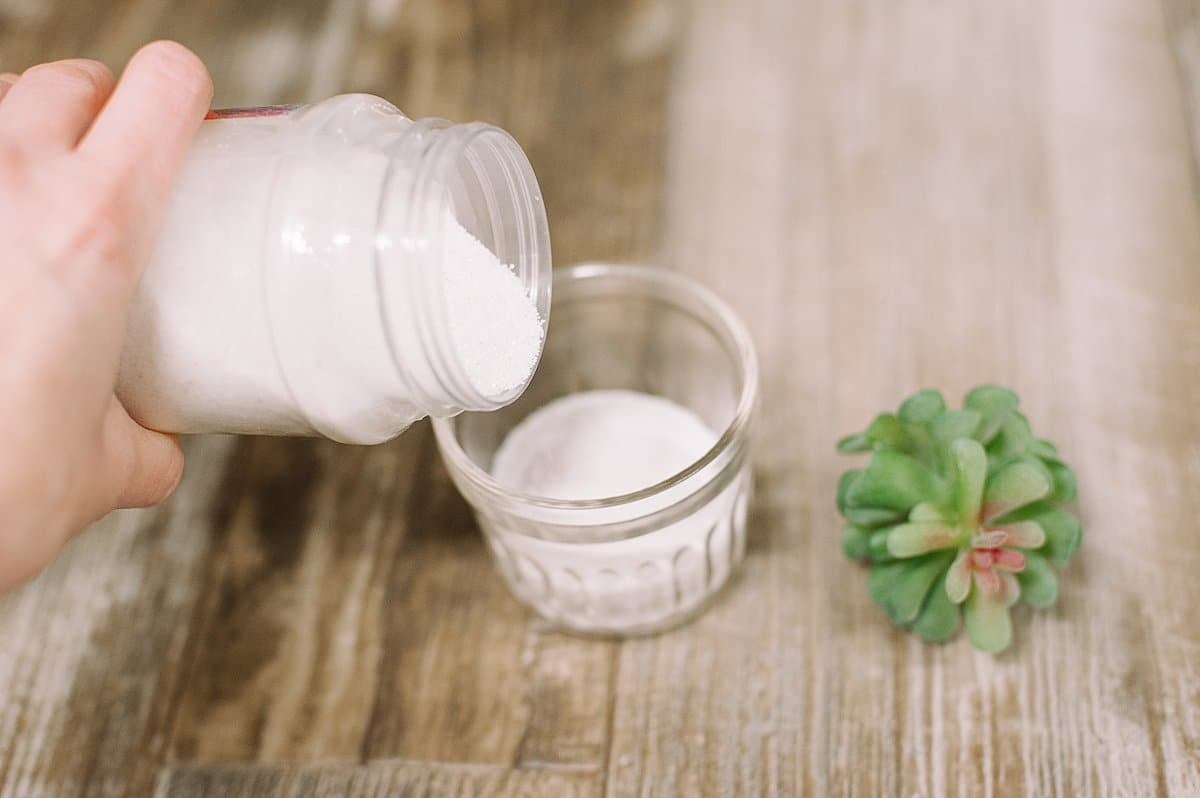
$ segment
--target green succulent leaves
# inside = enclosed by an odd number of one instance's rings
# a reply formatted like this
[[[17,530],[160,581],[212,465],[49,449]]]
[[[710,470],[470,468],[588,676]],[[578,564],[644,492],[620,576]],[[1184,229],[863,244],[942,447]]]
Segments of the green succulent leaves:
[[[896,413],[879,414],[864,432],[841,439],[836,446],[842,454],[871,453],[867,467],[844,472],[838,486],[837,505],[844,518],[843,545],[846,556],[871,563],[867,590],[893,621],[933,643],[950,638],[963,624],[974,647],[991,653],[1003,650],[1012,642],[1010,608],[1021,600],[1035,607],[1050,607],[1058,597],[1056,568],[1064,567],[1080,544],[1082,529],[1077,517],[1059,506],[1076,498],[1076,479],[1051,442],[1034,437],[1014,392],[998,386],[980,386],[967,393],[962,410],[948,409],[940,392],[925,389],[907,398]]]

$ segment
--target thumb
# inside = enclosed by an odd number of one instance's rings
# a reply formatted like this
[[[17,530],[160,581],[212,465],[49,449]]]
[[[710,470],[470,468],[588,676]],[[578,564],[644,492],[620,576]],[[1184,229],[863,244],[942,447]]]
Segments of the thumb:
[[[145,507],[159,503],[169,496],[181,479],[184,462],[183,453],[178,441],[174,436],[146,429],[135,422],[115,397],[111,400],[104,422],[103,466],[108,482],[106,494],[109,505],[106,509]]]

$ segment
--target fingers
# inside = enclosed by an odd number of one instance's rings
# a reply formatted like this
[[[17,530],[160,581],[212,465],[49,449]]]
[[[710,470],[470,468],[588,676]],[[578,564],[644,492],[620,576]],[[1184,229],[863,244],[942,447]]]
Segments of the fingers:
[[[0,100],[1,102],[13,84],[16,82],[19,76],[13,73],[4,72],[0,74]]]
[[[72,59],[38,65],[26,70],[7,91],[0,113],[0,140],[11,142],[25,149],[51,149],[66,150],[74,148],[91,124],[113,89],[114,79],[108,67],[98,61]]]
[[[167,498],[177,485],[182,475],[184,461],[182,451],[176,437],[149,430],[137,424],[114,397],[111,401],[104,425],[102,461],[105,483],[101,513],[115,508],[144,507],[156,504]]]
[[[118,181],[131,180],[136,183],[149,207],[160,206],[184,156],[188,145],[209,107],[212,93],[211,79],[198,57],[181,45],[173,42],[159,41],[144,46],[130,60],[109,100],[80,145],[80,150],[91,158],[97,170]]]

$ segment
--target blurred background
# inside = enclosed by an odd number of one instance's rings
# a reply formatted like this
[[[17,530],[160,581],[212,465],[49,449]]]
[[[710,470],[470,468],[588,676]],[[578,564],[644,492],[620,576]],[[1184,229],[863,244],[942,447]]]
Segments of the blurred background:
[[[1200,246],[1195,161],[1200,90],[1200,1],[1182,0],[0,0],[0,69],[71,56],[95,56],[118,70],[138,45],[162,36],[196,50],[214,74],[217,107],[303,102],[350,90],[381,94],[410,115],[484,120],[507,128],[529,153],[547,201],[555,260],[645,260],[683,271],[715,288],[750,324],[763,366],[763,412],[754,455],[758,482],[745,573],[710,613],[677,632],[638,641],[585,640],[552,633],[509,598],[466,507],[446,477],[426,423],[383,446],[358,449],[315,440],[192,438],[184,484],[161,509],[115,514],[79,539],[47,575],[0,602],[0,796],[377,794],[452,795],[1200,795],[1200,635],[1195,523],[1200,511]],[[952,403],[981,381],[1014,386],[1035,428],[1054,439],[1079,474],[1085,541],[1053,611],[1017,613],[1015,649],[995,661],[958,642],[930,648],[891,628],[865,592],[865,572],[841,556],[833,442],[919,387],[940,386]]]
[[[670,60],[684,11],[671,1],[566,3],[493,0],[255,0],[251,2],[79,2],[47,0],[4,0],[0,5],[0,65],[15,72],[40,61],[79,56],[98,58],[117,71],[140,44],[159,37],[174,38],[198,52],[215,80],[214,107],[310,102],[349,90],[376,94],[390,100],[411,117],[438,116],[456,121],[479,119],[507,128],[523,145],[534,163],[554,219],[554,245],[566,260],[644,254],[653,247],[660,212],[663,159],[663,115]],[[585,234],[589,245],[572,252]]]

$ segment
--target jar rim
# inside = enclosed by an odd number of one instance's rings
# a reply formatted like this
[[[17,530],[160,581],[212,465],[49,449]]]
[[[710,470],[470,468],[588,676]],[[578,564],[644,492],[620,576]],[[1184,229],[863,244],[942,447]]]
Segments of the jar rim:
[[[446,175],[457,166],[465,166],[484,188],[483,197],[493,218],[500,212],[495,206],[498,193],[508,197],[517,216],[516,235],[520,261],[504,265],[514,269],[535,308],[543,333],[535,358],[540,360],[550,313],[551,291],[551,253],[543,201],[532,166],[518,143],[506,130],[483,122],[452,123],[443,119],[431,117],[416,120],[396,148],[412,148],[404,153],[420,165],[410,185],[408,226],[415,230],[434,228],[441,223],[440,206],[430,207],[416,200],[436,184],[447,185]],[[486,411],[500,408],[519,398],[532,379],[535,369],[520,383],[497,395],[485,395],[470,379],[448,337],[434,333],[446,330],[447,300],[439,278],[444,242],[434,236],[422,255],[436,259],[427,263],[420,257],[411,262],[408,279],[424,283],[428,290],[403,292],[410,305],[398,311],[412,314],[441,389],[447,392],[447,401],[426,396],[422,407],[433,417],[451,416],[463,410]],[[384,289],[384,283],[392,278],[376,253],[375,262],[376,279],[380,287],[381,308],[396,370],[405,379],[405,366],[396,354],[392,316],[386,300],[393,295]],[[484,160],[501,170],[504,180],[493,184],[483,167]],[[395,163],[389,165],[387,184],[391,184]],[[432,302],[424,305],[419,299],[428,295]],[[483,242],[491,251],[493,243]]]
[[[676,488],[725,459],[734,459],[744,445],[758,400],[759,367],[753,341],[744,323],[727,303],[700,282],[676,272],[644,265],[586,262],[554,270],[555,293],[561,300],[571,288],[593,279],[618,278],[642,292],[652,292],[660,299],[682,306],[687,301],[700,305],[710,317],[704,321],[716,324],[734,345],[741,383],[739,395],[733,416],[706,452],[683,469],[651,485],[627,493],[594,499],[559,499],[513,490],[497,480],[470,457],[459,443],[452,418],[433,418],[433,424],[439,447],[452,472],[489,500],[539,510],[568,511],[592,511],[630,506]],[[712,477],[697,485],[696,491],[713,481],[724,471],[723,466]]]

